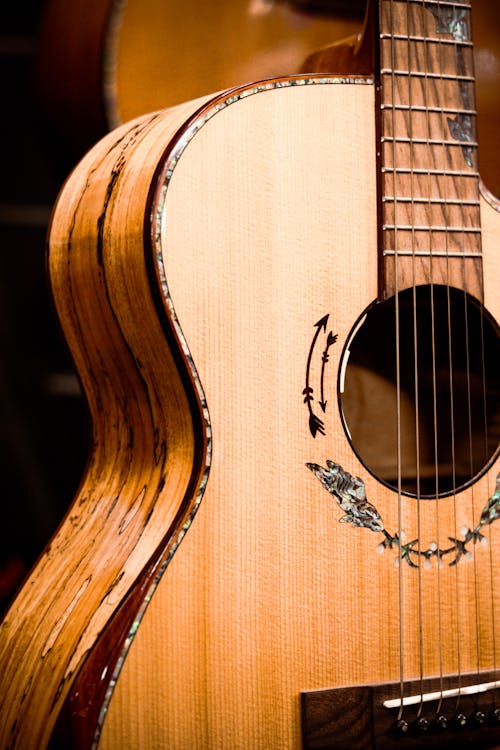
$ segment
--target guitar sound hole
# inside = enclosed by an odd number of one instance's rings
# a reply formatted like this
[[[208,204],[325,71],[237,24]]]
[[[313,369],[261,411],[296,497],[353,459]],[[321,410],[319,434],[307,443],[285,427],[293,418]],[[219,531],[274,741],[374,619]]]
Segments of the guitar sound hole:
[[[470,295],[453,288],[427,285],[405,290],[389,300],[371,306],[353,328],[344,351],[339,380],[339,402],[344,425],[354,450],[368,470],[395,490],[400,486],[405,494],[431,498],[449,494],[466,485],[484,471],[498,452],[500,432],[499,377],[500,349],[498,327],[490,315]]]

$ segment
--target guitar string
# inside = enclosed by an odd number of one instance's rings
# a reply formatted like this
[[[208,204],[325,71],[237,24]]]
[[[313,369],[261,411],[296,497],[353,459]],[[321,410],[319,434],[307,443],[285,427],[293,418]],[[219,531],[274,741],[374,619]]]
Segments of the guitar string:
[[[450,286],[448,283],[446,303],[447,325],[449,334],[448,339],[449,381],[450,430],[451,442],[451,473],[453,493],[453,525],[455,539],[459,536],[456,484],[456,447],[455,424],[455,406],[453,372],[453,355],[451,331],[452,327],[451,300]],[[455,606],[456,634],[456,662],[458,695],[455,704],[455,714],[459,712],[460,698],[460,691],[462,686],[461,641],[460,625],[461,619],[461,604],[459,580],[459,565],[454,565],[454,589],[453,594]],[[447,258],[447,276],[449,279],[449,258]]]
[[[490,592],[490,600],[489,604],[490,610],[492,638],[491,637],[492,651],[492,670],[496,681],[497,665],[496,634],[496,623],[494,587],[493,556],[493,544],[492,535],[493,531],[490,524],[488,527],[488,535],[486,538],[488,542],[488,568]],[[481,332],[480,336],[481,344],[482,380],[482,402],[484,434],[484,451],[485,461],[488,461],[489,449],[489,426],[487,406],[486,360],[485,355],[484,326],[484,317],[482,309],[481,311],[480,322]],[[492,692],[490,709],[493,716],[496,707],[496,703],[498,692],[498,687]],[[493,491],[491,485],[492,472],[488,472],[487,479],[487,496],[491,497]],[[484,291],[482,302],[484,305]]]
[[[450,279],[449,237],[447,230],[445,234],[446,252],[446,276],[447,280],[446,291],[446,306],[448,337],[448,369],[449,391],[450,422],[451,458],[451,468],[453,499],[453,522],[455,538],[458,538],[458,512],[456,486],[456,451],[455,428],[455,403],[453,371],[452,325]],[[460,624],[461,618],[461,606],[459,576],[461,569],[455,564],[454,571],[454,589],[453,593],[455,605],[456,639],[456,664],[458,693],[455,705],[455,715],[459,710],[461,698],[460,690],[462,686],[461,643]],[[444,224],[447,228],[452,225],[449,214],[448,205],[445,200],[443,207]],[[447,133],[447,124],[442,101],[440,118],[443,135]],[[438,47],[441,73],[443,72],[443,47],[442,38],[439,37]],[[442,9],[438,1],[438,18],[442,18]],[[450,45],[456,58],[456,43]],[[441,711],[442,702],[442,692],[437,712]]]
[[[413,110],[412,91],[413,87],[412,72],[412,44],[410,40],[411,34],[417,35],[417,30],[411,28],[411,23],[413,8],[410,9],[410,4],[406,3],[407,61],[406,70],[408,70],[408,132],[410,147],[410,213],[412,264],[413,334],[414,382],[415,420],[414,424],[415,442],[416,486],[417,518],[417,548],[419,561],[421,561],[422,543],[421,492],[420,457],[420,425],[419,392],[418,343],[417,306],[416,262],[415,205],[415,182],[414,165],[415,167]],[[418,621],[420,694],[421,698],[417,711],[417,721],[421,716],[424,705],[423,701],[424,689],[424,655],[423,632],[423,602],[422,565],[419,563],[417,571],[417,603]],[[415,54],[415,68],[418,69],[417,42],[413,42]]]
[[[433,250],[434,233],[431,228],[429,233],[430,261],[431,325],[433,408],[434,440],[435,494],[434,502],[435,506],[436,541],[437,547],[441,550],[440,487],[440,470],[438,414],[437,367],[436,326]],[[438,558],[435,575],[437,580],[437,610],[439,678],[439,686],[440,698],[436,706],[434,719],[436,719],[441,709],[443,697],[443,634],[442,611],[442,564]],[[438,63],[437,68],[440,106],[443,107],[444,91],[441,35],[437,34],[437,54],[431,56],[433,61]],[[446,202],[446,190],[444,190],[444,225],[446,229],[444,233],[447,276],[446,281],[449,289],[448,234],[449,219]],[[428,44],[424,42],[425,56],[426,54],[425,104],[428,111],[428,80],[427,73],[430,69],[427,64],[428,54]],[[441,18],[442,9],[440,0],[437,1],[437,18]],[[429,211],[430,227],[435,226],[432,217],[432,211]],[[443,158],[443,171],[446,171],[446,158]],[[428,130],[428,139],[431,140],[432,132]],[[429,201],[432,196],[432,189],[429,189]],[[429,170],[433,160],[429,158]],[[429,186],[433,181],[429,174]],[[446,133],[442,133],[444,142]],[[443,120],[441,115],[441,125]]]
[[[471,478],[474,474],[473,437],[472,421],[471,376],[470,368],[471,364],[469,318],[469,308],[466,290],[466,260],[464,255],[462,262],[464,285],[464,292],[463,296],[465,323],[466,380],[467,386],[467,412],[469,455],[469,467]],[[473,569],[475,620],[475,653],[477,677],[478,684],[480,680],[480,642],[478,572],[477,547],[475,543],[472,548],[473,564]],[[471,518],[475,520],[475,483],[472,483],[470,491],[471,503]],[[474,103],[469,101],[470,87],[468,83],[463,83],[464,89],[467,93],[465,103],[469,110]],[[467,33],[469,37],[471,26],[470,19],[470,11],[465,10]],[[475,701],[477,711],[477,697]]]
[[[429,259],[429,268],[431,311],[431,333],[432,351],[434,351],[434,336],[433,332],[434,324],[433,293],[433,266],[432,243],[433,238],[432,227],[432,206],[431,202],[432,190],[432,184],[431,171],[429,166],[431,145],[429,115],[428,90],[429,57],[428,53],[426,24],[428,12],[423,1],[415,7],[415,12],[421,33],[423,52],[423,70],[417,83],[421,96],[426,118],[427,137],[425,139],[426,146],[427,176],[427,219],[428,223],[427,236]],[[415,64],[418,69],[418,59],[417,48],[415,48]],[[419,500],[418,506],[419,520],[421,513],[421,503]],[[422,702],[421,702],[417,718],[421,717]],[[418,535],[420,540],[421,534],[421,526],[419,523]],[[433,392],[433,402],[435,405],[435,385]],[[425,692],[422,687],[421,696]],[[422,649],[423,647],[423,632],[422,634]],[[435,382],[433,377],[433,386]]]
[[[440,49],[440,36],[433,33],[430,41],[427,29],[431,12],[423,1],[418,7],[422,32],[423,76],[421,91],[423,108],[425,112],[427,177],[428,202],[427,207],[427,239],[429,255],[429,264],[430,328],[432,391],[432,417],[433,431],[432,452],[434,464],[434,504],[435,542],[437,549],[441,548],[440,540],[441,536],[440,505],[439,495],[440,491],[440,481],[437,370],[436,322],[437,316],[435,304],[434,227],[434,215],[432,199],[435,187],[440,183],[436,176],[436,186],[434,186],[432,173],[434,158],[434,146],[432,142],[432,133],[430,109],[432,102],[432,93],[436,91],[434,84],[435,78],[442,78],[441,59],[435,71],[434,67],[436,60],[435,48],[436,38]],[[443,649],[441,560],[438,555],[436,567],[432,574],[436,582],[437,629],[438,633],[439,692],[440,696],[434,711],[434,721],[441,711],[443,696]],[[447,244],[445,231],[445,254],[447,257]],[[441,251],[438,235],[438,252]],[[440,99],[443,95],[440,86]],[[438,2],[438,15],[440,11]],[[436,145],[436,149],[441,147]],[[443,136],[442,141],[446,140]]]
[[[473,441],[472,420],[471,379],[470,367],[471,365],[470,348],[469,315],[469,307],[466,294],[464,292],[465,335],[466,363],[467,403],[468,436],[469,448],[469,466],[471,477],[474,473]],[[473,545],[472,551],[473,571],[473,580],[474,584],[473,588],[475,613],[475,652],[477,680],[479,684],[480,678],[480,628],[479,605],[478,574],[477,545]],[[475,519],[475,492],[474,483],[471,486],[471,518]],[[465,258],[463,263],[465,272]],[[477,708],[477,698],[476,700],[476,710]]]
[[[466,280],[467,274],[465,255],[462,259],[464,317],[465,321],[465,343],[466,365],[467,403],[468,440],[469,452],[469,470],[472,478],[474,475],[474,446],[472,420],[471,354],[470,344],[469,309]],[[475,658],[476,662],[477,682],[480,681],[481,646],[480,631],[479,580],[479,562],[477,556],[477,546],[475,543],[472,550],[473,562],[473,584],[475,616]],[[464,103],[467,110],[475,108],[475,102],[469,100],[471,95],[469,84],[464,82],[465,99]],[[464,9],[465,18],[464,23],[467,37],[471,40],[471,21],[470,10]],[[471,518],[475,519],[475,483],[472,483],[470,490],[471,506]],[[481,335],[481,348],[484,352],[483,309],[480,314]],[[485,383],[484,357],[481,362],[483,387],[483,400],[486,394]],[[475,698],[475,710],[478,711],[478,699]],[[481,288],[481,302],[484,303],[484,294]],[[468,75],[473,77],[474,73],[473,69],[468,71]],[[460,74],[467,72],[463,69],[456,71]],[[457,67],[460,59],[457,52]],[[485,438],[487,441],[487,434],[485,430]],[[465,62],[460,64],[465,67]],[[476,183],[478,191],[478,180]],[[477,137],[472,140],[477,141]],[[465,232],[463,232],[465,241]]]
[[[448,356],[449,368],[448,373],[450,420],[451,460],[452,493],[453,499],[453,522],[455,539],[459,537],[458,518],[458,504],[456,486],[457,465],[456,460],[456,446],[455,397],[454,393],[452,333],[453,318],[451,312],[452,305],[451,299],[449,239],[448,229],[445,233],[446,277],[448,282],[446,286],[446,307],[448,338]],[[456,633],[456,665],[458,694],[455,704],[455,714],[458,714],[460,708],[462,680],[462,651],[460,625],[461,619],[460,574],[463,570],[456,564],[454,570],[454,590],[453,594],[455,605]],[[448,126],[442,101],[440,115],[441,131],[445,138]],[[448,205],[445,199],[443,206],[443,212],[444,223],[447,228],[452,225],[449,214]],[[442,62],[443,48],[442,38],[438,37],[439,56],[441,74],[443,70]],[[452,39],[450,45],[456,58],[456,40]],[[442,9],[438,1],[438,18],[442,18]],[[442,703],[442,697],[437,710],[440,711]],[[445,180],[446,178],[446,168],[443,169]]]
[[[468,435],[469,445],[469,453],[471,450],[472,443],[471,441],[470,418],[470,407],[469,374],[468,353],[469,349],[468,336],[467,302],[466,291],[466,286],[467,270],[465,266],[465,257],[462,257],[462,264],[463,296],[464,310],[465,336],[466,371],[467,411],[467,416],[469,427]],[[477,601],[475,588],[474,589],[474,607],[476,611],[476,663],[477,665],[478,645],[477,622]],[[471,518],[475,519],[474,510],[474,490],[471,486]],[[472,458],[471,456],[469,468],[472,476]],[[477,573],[475,569],[473,577],[475,586],[476,576]],[[460,710],[460,698],[459,696],[457,710]],[[475,544],[473,553],[474,557],[474,566],[475,564]],[[469,103],[465,100],[464,107]],[[475,682],[480,682],[477,678]],[[458,60],[457,55],[454,59]],[[459,85],[457,80],[457,87]],[[457,68],[457,74],[459,73]]]
[[[398,514],[398,534],[400,541],[402,534],[402,483],[401,460],[401,401],[399,328],[399,322],[398,273],[399,269],[397,248],[398,244],[397,235],[397,173],[395,168],[396,160],[396,144],[393,136],[392,141],[392,189],[394,213],[393,231],[394,251],[394,259],[393,263],[394,273],[395,324],[396,406],[396,443]],[[400,706],[398,712],[397,721],[403,721],[404,709],[405,679],[404,632],[404,593],[402,560],[400,555],[398,570],[399,618],[399,632]],[[391,111],[391,120],[392,134],[395,134],[395,113],[396,89],[395,72],[394,23],[394,0],[389,0],[389,22],[391,45]],[[384,13],[386,6],[382,1],[379,7],[379,42],[383,50],[380,38],[380,29],[385,26]],[[383,98],[386,98],[386,87],[384,81],[383,90]],[[382,132],[385,133],[386,123],[382,119],[383,125]],[[380,58],[385,57],[381,53]]]
[[[493,556],[493,530],[490,524],[488,528],[489,565],[488,569],[489,573],[490,595],[490,611],[492,635],[491,641],[492,645],[492,663],[494,678],[496,681],[497,667],[496,625],[494,573]],[[485,366],[486,362],[485,353],[484,328],[484,317],[481,313],[480,324],[481,322],[481,356],[483,372],[483,408],[484,430],[485,438],[484,445],[486,461],[488,459],[489,451],[489,424],[487,406],[487,392]],[[499,688],[497,688],[492,692],[491,703],[492,716],[497,708],[496,704]],[[491,497],[493,493],[491,482],[493,476],[492,472],[488,472],[487,487],[487,496]]]
[[[472,477],[474,469],[472,421],[471,387],[470,364],[470,349],[469,318],[468,301],[465,293],[464,293],[465,337],[466,367],[467,399],[467,420],[469,455],[469,468]],[[475,656],[477,679],[479,683],[480,667],[480,643],[479,620],[479,603],[478,580],[478,566],[476,545],[473,545],[472,551],[473,571],[473,590],[475,613]],[[475,519],[475,499],[474,484],[472,484],[470,493],[471,499],[471,518]],[[463,264],[465,267],[465,259]]]
[[[455,538],[459,538],[458,505],[456,486],[457,468],[456,451],[455,397],[454,393],[452,331],[452,313],[450,271],[449,241],[448,232],[445,232],[446,252],[446,277],[448,281],[446,288],[446,307],[448,338],[448,357],[449,367],[448,374],[450,421],[451,458],[451,469],[453,508],[453,525]],[[454,591],[449,593],[454,597],[456,628],[456,665],[458,694],[456,699],[454,713],[458,714],[460,706],[462,681],[462,650],[460,626],[461,618],[460,576],[461,570],[458,565],[454,565]],[[441,105],[440,121],[443,134],[447,133],[446,115]],[[448,205],[445,200],[443,207],[444,224],[448,227],[450,223]],[[440,48],[440,58],[443,53]]]

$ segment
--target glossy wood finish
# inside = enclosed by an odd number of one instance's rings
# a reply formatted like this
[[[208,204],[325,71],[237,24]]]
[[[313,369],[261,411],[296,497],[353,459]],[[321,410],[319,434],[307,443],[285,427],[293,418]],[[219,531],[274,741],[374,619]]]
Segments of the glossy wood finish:
[[[339,510],[304,465],[331,456],[365,479],[368,495],[391,528],[397,527],[396,497],[368,475],[354,455],[335,408],[325,414],[325,437],[312,438],[301,393],[314,324],[328,311],[339,341],[331,356],[330,400],[343,344],[358,314],[377,294],[373,85],[335,82],[273,88],[242,99],[217,102],[169,147],[169,139],[190,110],[151,116],[111,134],[91,152],[67,183],[54,218],[51,243],[52,281],[59,311],[89,399],[94,425],[94,452],[76,503],[2,627],[2,741],[24,749],[44,747],[79,669],[142,570],[171,553],[177,530],[192,508],[204,461],[194,439],[202,428],[201,411],[190,408],[193,375],[172,335],[172,310],[148,271],[155,256],[144,257],[143,229],[151,187],[159,241],[169,292],[208,400],[215,449],[209,480],[198,515],[170,562],[131,645],[109,705],[100,748],[176,747],[287,748],[300,746],[299,693],[305,689],[398,677],[398,576],[389,553],[376,555],[377,537],[371,531],[338,524]],[[458,570],[461,611],[454,614],[455,577],[448,567],[441,581],[446,630],[460,634],[462,670],[475,665],[474,608],[469,608],[475,568],[464,563]],[[435,569],[425,573],[425,669],[436,672],[440,632]],[[404,566],[406,674],[419,671],[415,614],[418,598],[415,571]],[[495,279],[500,261],[489,249],[498,229],[499,215],[485,204],[485,302],[499,316]],[[498,595],[488,582],[481,594],[481,666],[491,665],[491,601],[498,615]],[[472,499],[479,511],[494,482],[495,469],[456,499],[460,521],[472,523]],[[173,156],[181,149],[166,196],[163,192],[165,150]],[[445,503],[438,514],[443,535],[454,531],[453,507]],[[435,513],[425,514],[422,532],[426,539],[437,538]],[[457,670],[454,641],[445,639],[445,669]],[[477,569],[489,583],[489,553],[477,550]],[[416,527],[415,503],[405,503],[405,528]],[[491,528],[491,553],[498,554],[497,528]],[[166,314],[171,348],[164,345]]]

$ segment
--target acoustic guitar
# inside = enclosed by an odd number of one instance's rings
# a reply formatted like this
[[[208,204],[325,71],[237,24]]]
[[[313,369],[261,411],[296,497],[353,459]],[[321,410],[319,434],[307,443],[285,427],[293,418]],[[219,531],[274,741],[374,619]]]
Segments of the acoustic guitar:
[[[25,750],[45,748],[281,750],[285,749],[500,747],[500,596],[498,578],[500,495],[499,428],[499,205],[478,182],[470,3],[454,0],[381,0],[371,6],[357,56],[374,52],[374,75],[302,75],[264,80],[138,118],[111,132],[87,154],[67,180],[54,211],[50,235],[49,269],[54,300],[86,394],[92,425],[92,448],[77,498],[1,625],[0,637],[0,747]]]

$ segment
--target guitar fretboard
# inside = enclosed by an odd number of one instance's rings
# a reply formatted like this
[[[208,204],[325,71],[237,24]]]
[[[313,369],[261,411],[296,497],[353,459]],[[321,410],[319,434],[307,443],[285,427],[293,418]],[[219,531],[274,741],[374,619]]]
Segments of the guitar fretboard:
[[[418,0],[381,0],[379,21],[380,79],[380,155],[382,210],[383,291],[386,296],[406,287],[429,282],[451,284],[481,297],[481,247],[475,101],[470,9],[470,3]]]

